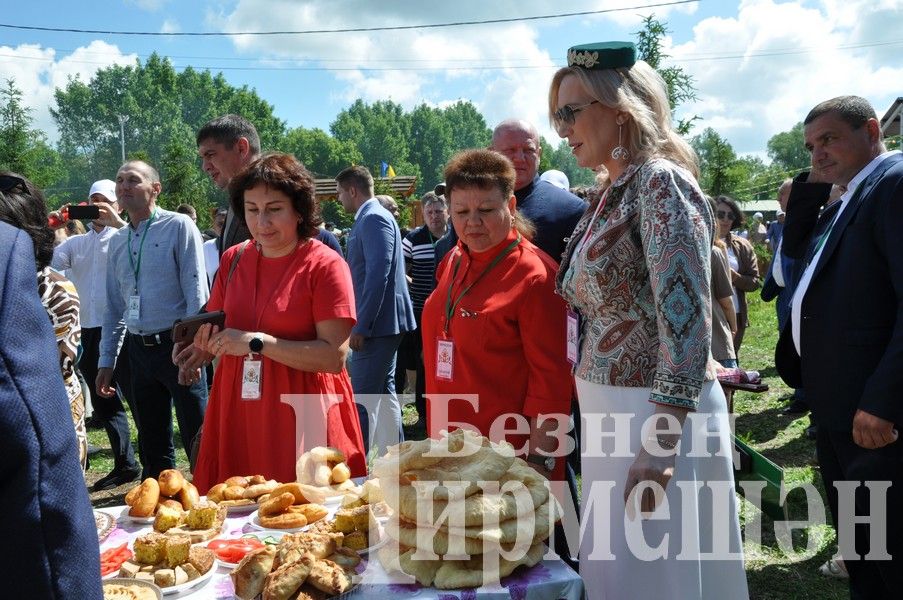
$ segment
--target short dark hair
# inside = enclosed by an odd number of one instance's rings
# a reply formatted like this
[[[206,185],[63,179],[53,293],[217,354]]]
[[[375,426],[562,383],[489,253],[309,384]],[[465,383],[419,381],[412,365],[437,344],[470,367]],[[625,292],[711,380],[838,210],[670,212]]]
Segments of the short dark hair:
[[[422,196],[420,200],[422,208],[424,209],[431,204],[440,204],[443,208],[447,208],[447,204],[445,199],[443,195],[438,195],[432,191],[428,191]]]
[[[513,193],[516,177],[514,166],[508,158],[496,151],[483,149],[473,149],[460,152],[452,157],[445,167],[444,175],[446,188],[445,193],[446,197],[452,196],[454,189],[465,187],[477,187],[483,189],[498,188],[506,199]]]
[[[854,129],[858,129],[871,119],[878,119],[874,109],[866,99],[858,96],[849,95],[836,97],[822,102],[811,109],[804,120],[804,125],[808,125],[817,118],[829,113],[836,113],[838,117]]]
[[[256,156],[261,150],[259,135],[254,125],[242,116],[234,114],[227,114],[207,122],[198,132],[196,138],[196,145],[200,146],[204,141],[211,139],[217,143],[223,144],[227,149],[231,149],[238,140],[243,137],[248,140],[251,153]]]
[[[191,205],[186,203],[182,203],[176,208],[176,212],[187,215],[188,216],[195,220],[197,219],[197,213],[195,208]]]
[[[734,230],[742,226],[744,219],[744,215],[737,202],[732,198],[726,195],[720,195],[715,198],[715,205],[722,203],[726,204],[730,209],[734,217],[731,226],[731,230]]]
[[[50,264],[53,257],[55,235],[48,225],[46,204],[42,192],[31,182],[17,173],[6,171],[0,171],[0,175],[20,179],[19,183],[14,184],[8,191],[0,191],[0,220],[24,231],[32,238],[37,271],[42,270]]]
[[[346,187],[352,187],[364,193],[372,195],[374,187],[373,177],[370,172],[366,167],[358,165],[353,165],[342,170],[335,178],[336,184]]]
[[[322,221],[319,204],[316,198],[315,181],[305,166],[292,155],[279,153],[269,153],[258,158],[231,179],[228,187],[231,207],[236,217],[245,224],[244,205],[244,192],[262,183],[269,188],[283,192],[290,200],[294,209],[302,217],[297,229],[300,238],[305,239],[315,236]]]

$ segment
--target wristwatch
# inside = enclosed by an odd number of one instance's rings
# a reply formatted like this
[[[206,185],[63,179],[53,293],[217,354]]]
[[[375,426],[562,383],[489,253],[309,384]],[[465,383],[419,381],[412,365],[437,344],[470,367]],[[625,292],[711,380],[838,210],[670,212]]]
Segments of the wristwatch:
[[[528,462],[542,466],[546,471],[551,472],[555,469],[556,463],[556,458],[553,456],[543,456],[534,454],[530,454],[526,457]]]
[[[251,352],[255,353],[259,353],[262,351],[264,344],[261,338],[254,336],[249,342],[249,348]]]

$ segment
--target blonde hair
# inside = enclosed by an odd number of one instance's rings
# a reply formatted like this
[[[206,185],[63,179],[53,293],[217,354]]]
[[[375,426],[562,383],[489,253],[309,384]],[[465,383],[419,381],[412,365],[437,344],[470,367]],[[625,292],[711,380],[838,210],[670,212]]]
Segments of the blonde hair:
[[[689,144],[679,136],[672,126],[670,109],[665,82],[658,73],[644,61],[638,61],[628,69],[604,69],[590,70],[577,67],[565,67],[558,70],[552,80],[549,93],[549,117],[554,122],[553,116],[557,109],[559,86],[566,75],[573,75],[578,79],[590,96],[606,107],[626,113],[629,117],[625,125],[626,138],[624,145],[630,153],[631,162],[641,163],[652,158],[665,158],[683,167],[698,178],[699,174],[696,154]],[[607,180],[607,171],[603,165],[599,165],[599,180]]]

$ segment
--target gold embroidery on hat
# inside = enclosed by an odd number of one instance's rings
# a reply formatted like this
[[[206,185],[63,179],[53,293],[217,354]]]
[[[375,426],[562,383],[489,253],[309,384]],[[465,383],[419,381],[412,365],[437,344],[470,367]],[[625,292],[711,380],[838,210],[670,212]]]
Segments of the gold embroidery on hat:
[[[568,64],[574,66],[581,66],[590,69],[599,63],[599,55],[598,51],[585,51],[579,52],[572,49],[568,51]]]

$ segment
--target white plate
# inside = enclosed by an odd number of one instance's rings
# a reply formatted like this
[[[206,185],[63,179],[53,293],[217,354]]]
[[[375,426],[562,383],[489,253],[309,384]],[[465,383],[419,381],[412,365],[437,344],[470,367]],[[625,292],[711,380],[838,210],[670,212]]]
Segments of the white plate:
[[[103,584],[119,584],[125,586],[133,586],[145,588],[153,590],[156,598],[161,599],[162,597],[162,590],[154,584],[145,581],[126,578],[120,578],[108,578]]]
[[[231,517],[237,515],[245,515],[255,511],[260,507],[255,501],[249,505],[227,506],[227,515]]]
[[[264,526],[260,523],[258,510],[254,512],[248,523],[252,528],[264,531],[271,532],[294,533],[306,530],[310,526],[306,526],[298,528],[269,528]]]
[[[164,596],[169,595],[176,594],[182,591],[205,585],[213,576],[216,570],[216,566],[214,564],[207,572],[196,579],[179,585],[161,588]]]
[[[119,522],[123,523],[146,524],[153,524],[156,516],[144,517],[136,517],[129,515],[130,507],[126,506],[123,509],[118,518]]]
[[[246,534],[237,538],[219,538],[222,539],[242,539],[252,537],[258,541],[263,542],[265,538],[271,537],[277,540],[277,542],[287,533],[279,530],[267,530],[257,534]],[[238,566],[238,563],[230,563],[218,558],[216,558],[219,567],[231,570]],[[213,541],[211,539],[208,544]]]

